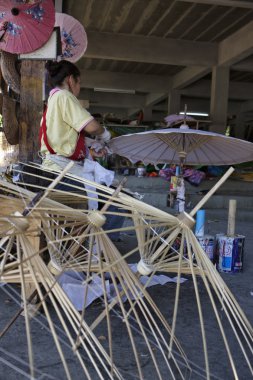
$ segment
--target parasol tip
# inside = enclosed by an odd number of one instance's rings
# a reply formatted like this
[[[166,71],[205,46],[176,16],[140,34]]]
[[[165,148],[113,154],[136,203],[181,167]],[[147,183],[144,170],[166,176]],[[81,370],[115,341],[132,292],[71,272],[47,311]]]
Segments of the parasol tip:
[[[179,128],[182,129],[189,129],[189,127],[186,123],[185,125],[185,121],[183,124],[181,124]]]
[[[19,10],[19,9],[14,7],[14,8],[11,9],[11,12],[13,16],[18,16],[20,11]]]

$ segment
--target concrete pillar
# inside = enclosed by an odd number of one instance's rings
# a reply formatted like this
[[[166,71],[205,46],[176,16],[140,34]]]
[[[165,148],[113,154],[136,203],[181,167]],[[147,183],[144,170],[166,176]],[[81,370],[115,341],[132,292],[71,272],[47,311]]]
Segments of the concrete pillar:
[[[235,137],[238,138],[244,139],[245,131],[245,117],[244,113],[239,113],[236,115],[235,128]]]
[[[179,114],[180,110],[180,100],[181,96],[179,91],[177,90],[173,90],[173,89],[169,91],[168,96],[168,115],[173,114]]]
[[[61,13],[62,13],[62,2],[64,1],[60,0],[55,0],[55,11]]]
[[[224,134],[226,130],[227,120],[228,99],[229,85],[229,77],[230,71],[229,67],[217,67],[217,66],[213,68],[212,73],[211,97],[210,108],[210,119],[212,120],[212,124],[210,127],[210,131]]]
[[[153,120],[152,107],[152,106],[148,107],[144,107],[143,109],[143,113],[144,117],[143,121],[151,121]]]

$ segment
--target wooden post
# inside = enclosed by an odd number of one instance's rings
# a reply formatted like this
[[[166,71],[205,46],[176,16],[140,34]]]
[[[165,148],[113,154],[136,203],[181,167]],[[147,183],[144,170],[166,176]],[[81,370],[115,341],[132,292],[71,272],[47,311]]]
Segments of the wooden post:
[[[19,158],[21,162],[34,161],[39,161],[38,153],[39,149],[39,131],[40,123],[43,111],[43,91],[44,69],[44,61],[38,60],[23,60],[21,66],[21,83],[20,106],[19,125],[20,129],[19,136]]]
[[[227,235],[230,236],[235,236],[235,221],[236,211],[237,201],[232,199],[230,199],[229,202],[229,207],[228,222]]]

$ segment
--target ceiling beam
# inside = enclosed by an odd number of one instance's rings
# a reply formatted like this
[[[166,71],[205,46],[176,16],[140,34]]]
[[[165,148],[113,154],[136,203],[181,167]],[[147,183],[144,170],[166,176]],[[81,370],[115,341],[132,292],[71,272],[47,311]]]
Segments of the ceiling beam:
[[[193,67],[186,68],[182,70],[172,78],[172,88],[175,89],[180,89],[190,85],[206,75],[211,72],[211,68],[208,68],[200,66],[191,66]]]
[[[253,111],[253,100],[249,100],[249,101],[243,103],[241,107],[241,112],[248,112]]]
[[[245,1],[240,1],[232,0],[234,1],[228,0],[176,0],[179,2],[184,2],[202,4],[212,5],[219,6],[225,6],[237,8],[244,8],[253,9],[253,4],[249,2]]]
[[[118,118],[127,118],[128,116],[128,108],[115,108],[111,106],[110,107],[102,106],[94,104],[89,107],[89,112],[93,114],[98,113],[103,115],[106,114],[113,114]]]
[[[179,90],[195,82],[210,72],[211,70],[212,69],[200,66],[195,66],[184,69],[174,76],[171,81],[171,89],[179,89]],[[170,88],[164,93],[154,93],[147,96],[146,101],[146,105],[148,106],[153,105],[161,100],[166,98],[168,95]]]
[[[235,82],[230,82],[229,87],[229,100],[237,100],[244,101],[252,98],[253,96],[253,83],[245,83],[239,82],[233,81]],[[202,80],[184,89],[180,90],[180,94],[184,96],[189,96],[202,98],[206,98],[210,99],[211,89],[211,81],[207,80]]]
[[[146,96],[145,106],[148,107],[152,106],[168,97],[168,93],[151,93]]]
[[[171,78],[166,76],[137,74],[131,73],[132,74],[126,73],[105,71],[91,70],[81,70],[81,87],[90,88],[96,88],[96,87],[132,90],[133,89],[140,92],[150,92],[169,91],[171,84]]]
[[[149,36],[149,37],[108,33],[101,33],[93,31],[89,31],[88,36],[89,45],[85,54],[86,58],[108,59],[121,60],[135,62],[175,65],[185,66],[197,64],[210,67],[217,64],[218,52],[218,43],[200,42],[162,38]]]
[[[238,31],[233,34],[220,42],[219,47],[218,65],[223,65],[230,66],[246,58],[253,53],[253,21],[251,21]]]
[[[253,72],[253,58],[252,56],[232,66],[231,69],[237,71],[249,72]]]
[[[138,109],[149,106],[153,106],[156,107],[155,104],[167,98],[168,94],[166,93],[153,93],[146,96],[142,95],[117,94],[109,93],[95,92],[92,90],[86,89],[82,89],[80,95],[82,98],[89,99],[90,107],[109,107],[125,109],[133,108]],[[211,81],[204,80],[180,90],[181,96],[190,98],[207,99],[209,102],[211,90]],[[242,88],[242,82],[231,82],[229,90],[229,101],[246,101],[252,98],[253,91],[253,84],[249,83],[245,83]]]
[[[87,89],[81,89],[79,97],[81,99],[85,99],[89,100],[90,106],[94,106],[98,105],[102,107],[125,108],[131,108],[135,107],[142,108],[145,106],[145,96],[143,95],[122,94],[97,92]]]

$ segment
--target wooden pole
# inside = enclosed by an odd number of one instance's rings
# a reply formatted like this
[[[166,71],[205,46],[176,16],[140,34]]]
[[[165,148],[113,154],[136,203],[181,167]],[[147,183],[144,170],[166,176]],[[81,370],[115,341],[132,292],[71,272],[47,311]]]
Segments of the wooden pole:
[[[19,160],[23,162],[32,161],[39,161],[38,153],[39,149],[39,131],[40,123],[43,111],[43,90],[44,68],[44,61],[38,60],[23,60],[21,66],[21,82],[20,105],[19,126],[20,130],[19,133]]]
[[[236,211],[237,201],[232,199],[230,200],[229,201],[229,207],[228,220],[227,235],[230,236],[234,236],[235,234],[235,221]]]
[[[190,214],[190,216],[194,216],[197,212],[198,210],[202,208],[202,207],[216,191],[226,180],[232,173],[234,170],[233,166],[232,168],[231,166],[228,170],[220,179],[201,200],[191,211]]]

